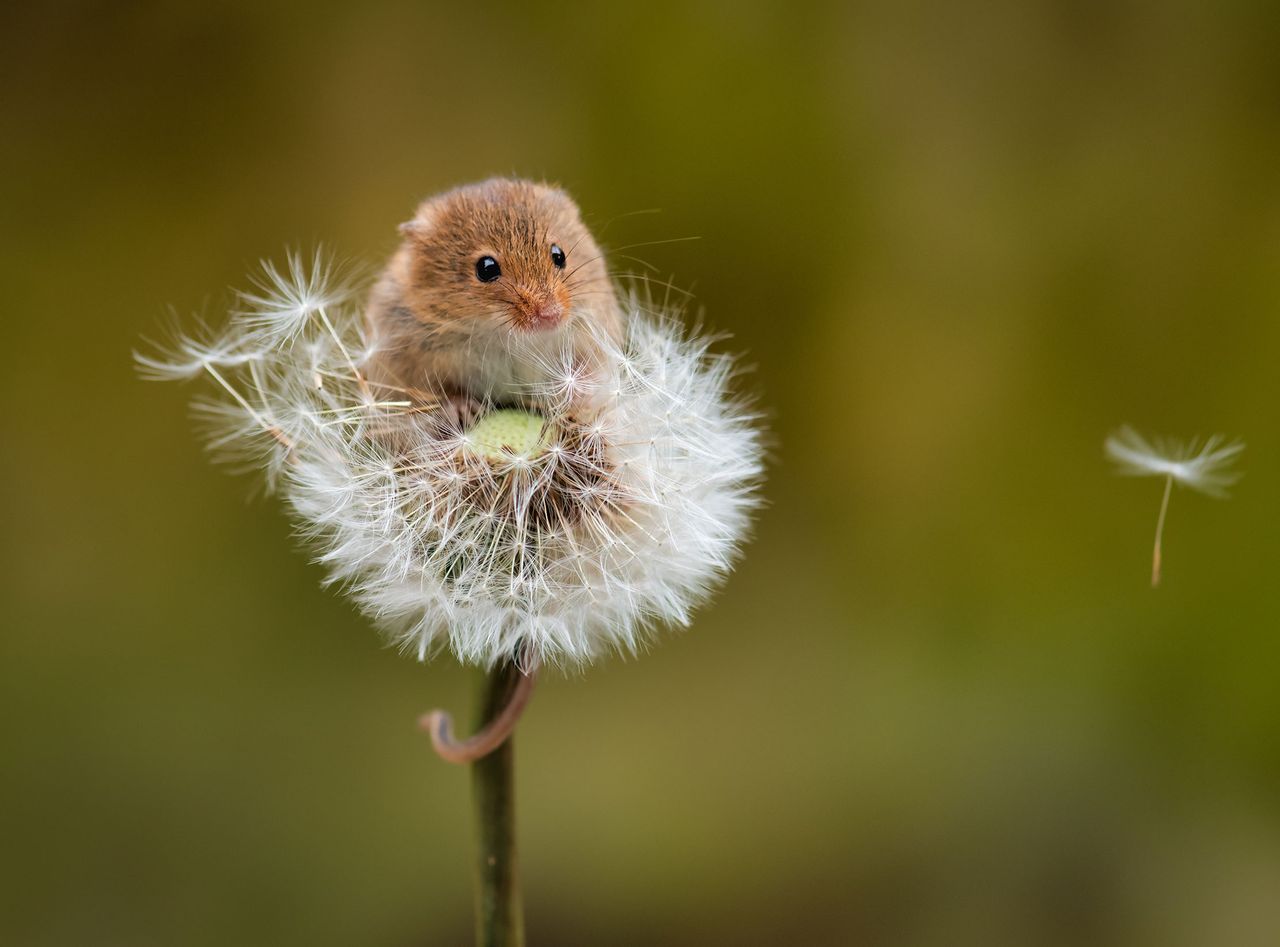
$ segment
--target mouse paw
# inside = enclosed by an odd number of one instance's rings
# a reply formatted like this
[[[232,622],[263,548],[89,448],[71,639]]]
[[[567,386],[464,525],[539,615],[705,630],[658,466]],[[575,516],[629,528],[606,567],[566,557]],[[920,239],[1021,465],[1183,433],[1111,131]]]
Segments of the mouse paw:
[[[456,394],[443,397],[436,412],[442,433],[455,435],[466,431],[478,418],[482,412],[482,405],[476,400],[465,395]]]

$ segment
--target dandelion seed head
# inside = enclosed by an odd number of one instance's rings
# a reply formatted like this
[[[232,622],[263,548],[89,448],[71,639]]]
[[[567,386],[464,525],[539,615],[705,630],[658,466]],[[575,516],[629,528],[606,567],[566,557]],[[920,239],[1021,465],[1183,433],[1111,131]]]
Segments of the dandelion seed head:
[[[447,648],[461,661],[488,666],[517,655],[541,663],[581,665],[609,651],[636,652],[659,625],[688,625],[693,610],[731,569],[748,528],[762,472],[761,438],[754,414],[730,393],[734,365],[632,296],[624,339],[602,339],[604,362],[585,373],[569,353],[542,354],[545,385],[530,386],[520,406],[492,405],[463,431],[442,430],[409,398],[366,384],[361,369],[371,354],[361,311],[332,283],[332,265],[292,255],[284,269],[267,266],[256,290],[216,344],[180,337],[161,354],[138,356],[139,372],[158,379],[208,374],[216,398],[201,403],[210,446],[221,455],[261,471],[293,511],[297,527],[329,574],[401,648],[425,660]]]

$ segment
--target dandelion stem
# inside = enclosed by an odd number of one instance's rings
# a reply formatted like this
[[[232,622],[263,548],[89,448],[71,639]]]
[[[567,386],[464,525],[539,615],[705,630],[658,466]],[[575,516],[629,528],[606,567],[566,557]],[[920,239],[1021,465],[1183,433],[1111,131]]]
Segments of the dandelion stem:
[[[1156,528],[1153,552],[1151,586],[1154,588],[1159,586],[1161,577],[1162,544],[1162,538],[1167,511],[1173,483],[1173,478],[1171,474],[1166,477],[1166,482]]]
[[[475,927],[477,947],[524,947],[523,911],[518,876],[514,812],[514,742],[508,735],[495,750],[475,761],[472,770],[473,796],[477,822],[478,848],[476,860],[476,914]],[[484,727],[497,722],[508,712],[522,689],[527,696],[533,676],[523,674],[514,663],[508,663],[487,674],[480,709],[480,719]]]
[[[440,709],[423,716],[419,724],[430,733],[434,748],[442,758],[455,763],[472,763],[473,796],[477,821],[478,849],[476,865],[476,943],[482,947],[521,947],[524,943],[522,907],[517,874],[514,820],[514,758],[512,733],[531,695],[535,680],[535,670],[522,671],[517,663],[509,661],[487,674],[482,694],[477,733],[461,742],[453,738],[451,715]]]
[[[504,691],[505,702],[482,716],[480,729],[472,736],[464,740],[456,740],[453,734],[452,716],[445,710],[434,710],[420,718],[419,725],[429,733],[435,750],[445,760],[455,763],[472,763],[497,750],[513,732],[531,696],[535,681],[535,670],[525,672],[517,671],[514,675],[514,682],[508,693]]]

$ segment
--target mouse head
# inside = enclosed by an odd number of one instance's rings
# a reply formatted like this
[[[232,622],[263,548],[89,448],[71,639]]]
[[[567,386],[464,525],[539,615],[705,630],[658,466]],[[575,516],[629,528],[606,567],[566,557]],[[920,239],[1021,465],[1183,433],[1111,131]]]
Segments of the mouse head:
[[[586,229],[572,200],[557,188],[520,180],[493,179],[444,193],[421,204],[413,220],[401,226],[407,252],[406,304],[422,319],[440,323],[466,321],[471,331],[486,326],[528,333],[548,332],[585,315],[592,309],[612,304],[613,293],[602,253]]]

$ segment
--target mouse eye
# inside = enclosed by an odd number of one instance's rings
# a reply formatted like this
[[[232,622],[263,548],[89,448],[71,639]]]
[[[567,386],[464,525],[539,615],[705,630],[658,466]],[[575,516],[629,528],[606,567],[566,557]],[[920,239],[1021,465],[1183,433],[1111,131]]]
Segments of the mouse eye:
[[[556,244],[551,245],[551,257],[554,264],[557,268],[563,269],[566,265],[566,253]]]
[[[490,256],[483,256],[476,263],[475,270],[477,278],[482,282],[487,283],[492,282],[499,278],[501,274],[501,270],[497,260]]]

